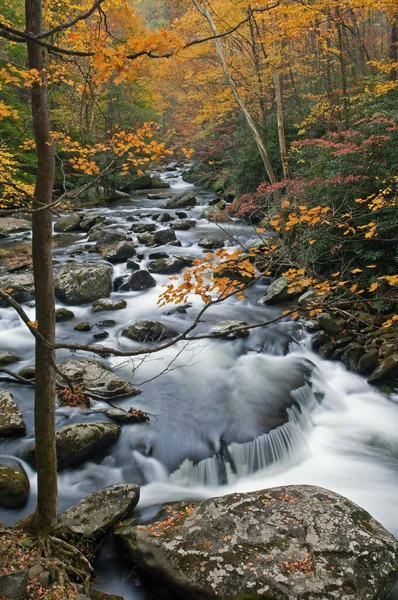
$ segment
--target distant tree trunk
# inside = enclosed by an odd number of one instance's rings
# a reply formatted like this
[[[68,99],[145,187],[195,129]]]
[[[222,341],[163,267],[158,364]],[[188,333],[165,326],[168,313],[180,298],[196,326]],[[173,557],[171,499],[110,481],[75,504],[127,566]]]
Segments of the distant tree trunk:
[[[33,125],[38,165],[34,196],[32,231],[32,250],[36,305],[36,319],[38,323],[38,330],[46,341],[36,340],[35,403],[35,424],[36,458],[38,488],[37,507],[29,522],[29,526],[40,536],[45,536],[53,529],[57,520],[57,480],[55,434],[55,375],[53,367],[56,353],[47,346],[55,345],[55,307],[52,260],[52,214],[50,208],[43,208],[51,204],[55,170],[54,147],[51,139],[44,49],[33,41],[27,41],[29,68],[38,71],[40,81],[33,84],[31,94]],[[25,0],[26,31],[34,36],[42,33],[42,0]]]
[[[215,39],[216,49],[226,80],[239,106],[240,107],[255,141],[261,156],[268,176],[271,183],[276,183],[277,179],[269,158],[268,154],[256,125],[239,93],[239,92],[231,75],[227,64],[225,58],[220,39],[217,37]],[[219,36],[217,28],[205,2],[203,7],[199,4],[198,0],[193,0],[193,2],[198,11],[206,18],[212,30],[214,36]]]
[[[280,74],[278,70],[275,70],[273,76],[273,80],[275,88],[276,109],[277,113],[278,136],[280,149],[281,161],[282,162],[284,179],[290,179],[291,176],[288,161],[287,149],[285,132],[282,99],[282,94]]]
[[[398,76],[398,70],[396,65],[398,61],[398,11],[394,16],[392,24],[390,36],[389,51],[389,59],[394,63],[390,71],[389,76],[389,80],[396,83]]]

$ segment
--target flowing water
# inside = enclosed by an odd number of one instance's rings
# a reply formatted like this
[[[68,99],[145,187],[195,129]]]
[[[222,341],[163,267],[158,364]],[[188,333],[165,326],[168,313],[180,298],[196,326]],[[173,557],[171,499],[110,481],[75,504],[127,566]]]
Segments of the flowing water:
[[[138,512],[143,519],[153,516],[163,502],[199,499],[290,484],[314,484],[341,493],[366,509],[390,531],[398,535],[397,499],[398,463],[398,396],[386,397],[367,384],[363,378],[345,370],[341,364],[322,360],[311,352],[310,337],[297,329],[294,323],[284,322],[253,330],[247,338],[234,340],[203,340],[174,346],[143,361],[110,357],[105,360],[121,377],[130,378],[134,369],[133,384],[144,383],[141,396],[116,401],[122,408],[133,406],[152,414],[150,424],[123,425],[121,437],[104,458],[59,473],[60,510],[64,510],[92,491],[120,481],[137,482],[142,486]],[[185,313],[174,312],[171,306],[160,308],[156,303],[162,286],[169,280],[167,275],[154,275],[158,285],[145,292],[112,293],[113,298],[123,297],[128,304],[125,310],[93,314],[90,306],[72,307],[76,320],[57,324],[58,340],[93,343],[93,332],[75,332],[72,327],[80,321],[97,322],[108,317],[117,321],[104,344],[133,349],[137,344],[119,336],[123,327],[143,318],[159,320],[180,332],[191,324],[202,303],[193,296]],[[238,244],[247,246],[258,239],[254,229],[235,221],[221,227],[200,218],[202,207],[215,196],[195,187],[198,204],[195,208],[182,210],[197,221],[192,230],[176,232],[182,247],[162,247],[155,250],[201,258],[205,252],[197,244],[202,237],[220,237],[232,251]],[[98,586],[105,591],[122,594],[126,600],[159,598],[118,555],[112,541],[107,541],[97,561]],[[267,321],[281,314],[285,307],[265,307],[257,303],[269,282],[264,280],[252,287],[244,301],[231,299],[207,312],[197,331],[203,333],[220,320],[231,319],[245,320],[252,324]],[[12,309],[0,308],[0,348],[13,352],[21,358],[18,369],[33,364],[34,341]],[[85,212],[106,215],[117,226],[130,229],[129,216],[152,224],[151,214],[162,212],[163,200],[148,200],[143,193],[107,208],[95,208]],[[26,439],[1,441],[1,454],[19,458],[33,439],[33,390],[22,386],[2,382],[1,387],[12,392],[23,413],[28,429]],[[99,255],[90,253],[86,233],[58,234],[54,256],[57,266],[71,259],[83,262],[100,260]],[[87,420],[106,420],[100,410],[108,406],[98,402],[91,410],[64,408],[57,409],[57,426]],[[23,510],[1,511],[0,520],[10,525],[34,508],[36,496],[35,472],[24,463],[31,482],[30,502]],[[163,176],[172,184],[171,194],[175,195],[193,187],[183,182],[179,173],[165,172]],[[144,268],[153,249],[139,246],[140,264]],[[126,263],[114,266],[114,277],[128,273]],[[60,362],[72,357],[69,351],[60,351],[56,359]],[[34,304],[23,306],[34,320]],[[1,242],[7,244],[26,235],[18,234]],[[74,356],[96,358],[78,351]]]

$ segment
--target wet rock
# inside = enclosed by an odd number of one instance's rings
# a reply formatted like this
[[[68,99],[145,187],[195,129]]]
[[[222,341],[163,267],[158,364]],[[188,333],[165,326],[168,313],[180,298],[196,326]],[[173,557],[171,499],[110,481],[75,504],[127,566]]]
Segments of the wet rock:
[[[139,291],[148,289],[156,286],[156,282],[149,272],[145,270],[139,270],[130,275],[127,281],[121,285],[118,289],[120,291]]]
[[[92,325],[87,322],[79,322],[74,328],[74,330],[81,332],[86,332],[91,331],[92,327]]]
[[[335,348],[335,346],[332,341],[329,341],[329,342],[323,345],[318,349],[318,353],[320,357],[326,360],[332,358]]]
[[[139,262],[138,264],[137,262],[130,260],[128,260],[126,265],[128,269],[135,270],[139,270],[140,268]]]
[[[56,297],[67,304],[77,305],[90,303],[100,298],[110,297],[112,285],[112,269],[111,265],[97,264],[69,263],[62,267],[58,272],[55,278],[55,291]]]
[[[109,333],[105,331],[101,332],[100,332],[93,334],[94,339],[98,340],[102,340],[107,338],[109,337]]]
[[[353,342],[346,347],[342,355],[341,360],[347,370],[353,371],[356,370],[357,365],[359,360],[363,355],[365,351],[364,350],[363,346],[357,343]]]
[[[54,232],[71,232],[76,231],[80,229],[80,224],[82,220],[85,215],[78,214],[74,213],[75,214],[70,214],[61,218],[55,223],[54,228]]]
[[[8,509],[18,508],[26,504],[29,495],[30,485],[27,475],[21,464],[17,461],[12,459],[6,459],[2,457],[0,460],[0,506]]]
[[[70,380],[75,384],[82,384],[94,391],[98,395],[108,398],[123,392],[133,395],[139,392],[119,376],[113,373],[109,367],[99,361],[86,359],[73,359],[63,363],[59,366],[59,370]],[[115,321],[103,321],[97,324],[99,327],[104,326],[113,326],[108,323],[115,325]]]
[[[107,260],[112,263],[118,263],[123,262],[130,258],[136,254],[136,250],[133,242],[123,241],[116,245],[111,248],[109,248],[103,253],[103,257]]]
[[[153,236],[153,241],[156,245],[157,244],[161,245],[176,241],[176,236],[173,230],[169,229],[162,229],[157,231],[156,231]]]
[[[185,219],[181,220],[177,220],[172,223],[170,227],[175,230],[188,230],[195,226],[196,222],[195,220],[191,219]]]
[[[216,206],[208,206],[203,209],[201,216],[202,219],[206,219],[210,222],[219,223],[224,223],[232,221],[226,213]]]
[[[125,241],[126,237],[125,231],[121,229],[102,228],[102,231],[96,245],[96,249],[100,252],[105,251],[109,248],[120,242]]]
[[[141,423],[146,422],[150,420],[148,415],[142,411],[134,409],[130,409],[129,411],[113,407],[102,411],[108,418],[120,424],[124,424]]]
[[[170,194],[166,193],[147,193],[147,198],[151,200],[167,200],[169,197],[170,199]]]
[[[143,245],[151,245],[154,243],[153,239],[153,235],[149,233],[141,233],[143,234],[138,234],[137,237],[138,242]]]
[[[104,537],[118,521],[132,512],[139,500],[139,486],[127,483],[118,483],[92,493],[64,512],[60,517],[58,528],[58,532],[63,536],[67,536],[90,537],[98,540]]]
[[[332,317],[327,313],[322,313],[317,316],[317,320],[321,328],[328,333],[331,337],[336,337],[340,334],[342,330],[342,326]]]
[[[4,598],[7,600],[22,600],[25,596],[27,586],[28,582],[28,567],[23,568],[23,569],[9,573],[4,575],[0,575],[0,597]]]
[[[181,194],[172,198],[166,203],[165,208],[170,209],[176,209],[194,207],[196,204],[196,198],[192,192],[188,191]]]
[[[21,369],[18,374],[22,377],[26,379],[31,380],[35,379],[35,367],[26,367],[22,369]]]
[[[159,189],[169,189],[171,186],[160,177],[156,175],[152,175],[151,178],[151,187]]]
[[[34,297],[34,281],[32,273],[19,273],[21,274],[10,275],[5,277],[0,280],[0,289],[5,290],[9,290],[9,293],[13,299],[20,303],[31,301]],[[0,299],[0,307],[4,307],[9,306],[5,299]]]
[[[12,394],[3,390],[0,390],[0,437],[16,437],[25,435],[26,431],[26,425],[23,419],[22,413],[15,402]]]
[[[150,223],[138,223],[140,224],[135,224],[131,226],[130,230],[138,234],[147,233],[151,233],[155,231],[156,229],[156,224]]]
[[[306,306],[318,300],[319,301],[320,299],[318,295],[315,291],[316,290],[308,290],[298,298],[298,301],[297,301],[300,306]]]
[[[189,257],[173,255],[168,258],[161,258],[153,260],[148,263],[148,270],[153,273],[162,274],[175,274],[181,271],[184,267],[191,266],[194,259]]]
[[[150,189],[152,186],[151,176],[148,173],[143,175],[134,177],[129,183],[121,188],[121,191],[128,193],[135,190]]]
[[[153,524],[136,526],[128,521],[115,532],[127,556],[153,576],[161,579],[185,598],[200,598],[226,600],[252,600],[259,598],[286,600],[351,600],[354,596],[359,600],[386,600],[395,581],[398,564],[398,541],[364,510],[344,497],[319,487],[294,485],[244,494],[237,493],[192,504],[183,503],[165,507],[163,514]]]
[[[13,354],[9,352],[4,350],[0,350],[0,366],[6,366],[20,361],[20,358]]]
[[[152,260],[161,259],[165,259],[171,257],[166,252],[162,252],[161,251],[157,252],[153,252],[148,255],[148,258]]]
[[[357,372],[362,375],[367,375],[376,369],[379,363],[378,359],[379,357],[379,353],[377,349],[374,349],[366,352],[360,358],[357,365]]]
[[[93,303],[92,308],[93,312],[107,311],[120,310],[126,308],[127,304],[126,300],[120,299],[116,299],[114,300],[106,298],[102,298],[97,300]]]
[[[165,223],[173,220],[173,217],[167,213],[163,213],[159,215],[156,220],[160,223]]]
[[[80,222],[79,226],[81,230],[89,232],[94,226],[104,223],[105,219],[106,218],[101,215],[88,215],[90,216],[85,216]]]
[[[116,424],[108,422],[84,422],[65,426],[57,430],[55,435],[58,467],[59,472],[69,467],[77,465],[97,456],[117,440],[121,431],[120,427]],[[27,462],[35,467],[35,446],[33,445],[25,452],[24,457]]]
[[[6,237],[10,234],[23,232],[31,229],[32,225],[30,221],[13,217],[5,217],[7,218],[2,217],[0,220],[0,238]]]
[[[179,334],[166,325],[156,321],[150,320],[144,320],[138,322],[122,331],[122,336],[141,343],[155,343],[163,341],[163,340],[173,338]]]
[[[188,217],[188,215],[184,212],[176,212],[176,215],[178,219],[187,219]]]
[[[394,354],[384,359],[379,365],[371,374],[368,378],[368,380],[370,383],[395,381],[395,379],[398,373],[398,354]]]
[[[166,311],[164,314],[167,316],[171,316],[175,314],[186,314],[188,309],[192,307],[192,304],[188,303],[187,304],[181,305],[171,309],[171,310]]]
[[[273,304],[285,301],[293,297],[288,293],[289,281],[286,277],[281,277],[272,282],[263,297],[259,301],[260,304]]]
[[[238,338],[243,338],[248,337],[250,332],[248,329],[240,331],[233,331],[242,327],[247,327],[249,324],[243,321],[233,320],[225,320],[218,323],[210,329],[210,334],[215,334],[224,339],[234,340]]]
[[[56,322],[64,322],[72,319],[75,317],[74,313],[70,310],[66,308],[61,308],[56,310],[55,314],[55,318]]]
[[[330,337],[328,335],[325,331],[317,331],[313,336],[311,342],[312,340],[312,348],[316,351],[322,346],[326,344],[330,341]]]
[[[112,327],[116,325],[116,321],[111,319],[106,319],[96,323],[95,326],[101,328],[101,329],[109,327]]]
[[[218,249],[223,247],[225,242],[221,239],[217,238],[206,238],[199,240],[198,245],[203,248],[208,249]]]
[[[99,223],[95,225],[89,230],[88,241],[90,242],[94,242],[94,241],[98,242],[101,238],[102,234],[104,230],[104,225],[103,223]]]

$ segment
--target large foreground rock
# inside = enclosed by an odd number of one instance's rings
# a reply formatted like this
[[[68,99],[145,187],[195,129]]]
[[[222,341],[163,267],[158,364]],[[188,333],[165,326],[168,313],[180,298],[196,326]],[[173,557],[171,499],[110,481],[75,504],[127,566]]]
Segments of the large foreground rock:
[[[11,393],[1,390],[0,391],[0,437],[12,437],[24,435],[26,431],[26,425],[23,419],[22,413],[16,404]]]
[[[112,268],[110,265],[98,264],[68,263],[57,272],[55,280],[55,294],[59,299],[67,304],[76,305],[91,303],[97,299],[110,297],[112,283]]]
[[[22,232],[27,231],[32,227],[31,222],[26,220],[13,217],[8,217],[6,218],[0,218],[0,237],[6,237],[10,234]]]
[[[106,488],[92,493],[70,508],[61,515],[59,522],[59,532],[64,536],[94,537],[97,540],[106,535],[112,528],[116,522],[125,517],[134,509],[138,502],[139,498],[139,486],[133,484],[123,483],[117,483]]]
[[[56,445],[58,468],[59,471],[72,466],[80,464],[85,461],[92,458],[101,453],[110,445],[116,441],[120,434],[121,429],[117,424],[108,422],[84,422],[65,426],[56,431]],[[35,446],[33,445],[25,452],[24,457],[32,466],[35,466]]]
[[[34,298],[34,281],[32,273],[20,273],[2,278],[0,281],[0,289],[5,290],[19,303],[28,302]],[[8,306],[7,300],[0,299],[0,307]]]
[[[196,204],[196,199],[193,193],[189,191],[172,198],[166,203],[165,208],[170,209],[176,209],[194,207]]]
[[[21,465],[17,460],[1,457],[0,460],[0,505],[1,507],[13,509],[23,506],[27,501],[29,495],[30,485],[29,480],[25,471]]]
[[[126,553],[139,565],[167,582],[180,593],[183,598],[231,600],[252,600],[260,598],[271,600],[386,600],[398,573],[398,541],[364,510],[342,496],[327,490],[311,486],[288,486],[244,494],[235,494],[194,504],[183,503],[165,507],[165,515],[154,523],[137,527],[128,522],[116,531]]]
[[[123,379],[117,375],[113,373],[111,369],[99,361],[87,359],[73,359],[63,363],[59,367],[60,372],[70,381],[74,384],[83,384],[83,386],[89,388],[98,395],[108,398],[123,393],[134,395],[140,392]]]

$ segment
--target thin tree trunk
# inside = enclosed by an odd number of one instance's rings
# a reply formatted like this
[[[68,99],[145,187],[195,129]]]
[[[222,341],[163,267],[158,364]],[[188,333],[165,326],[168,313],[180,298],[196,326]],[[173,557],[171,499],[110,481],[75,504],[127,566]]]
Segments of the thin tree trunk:
[[[276,108],[277,115],[278,135],[280,150],[281,160],[283,168],[284,179],[290,179],[291,176],[288,161],[287,149],[285,132],[282,99],[282,95],[280,75],[279,71],[275,69],[273,76],[273,80],[275,88]]]
[[[269,158],[268,154],[256,125],[239,93],[239,92],[231,75],[228,68],[220,41],[220,40],[217,36],[215,39],[216,50],[227,82],[242,112],[251,131],[263,161],[268,176],[271,183],[276,183],[277,179]],[[193,2],[198,11],[206,18],[212,30],[214,37],[219,35],[217,28],[211,15],[207,8],[206,2],[204,2],[204,8],[199,4],[198,0],[193,0]]]
[[[398,70],[396,65],[398,61],[398,11],[394,16],[391,29],[389,47],[389,58],[393,63],[392,67],[389,74],[389,80],[396,83],[398,76]]]
[[[55,436],[55,375],[53,367],[56,353],[47,347],[55,345],[55,308],[52,261],[52,214],[50,208],[38,209],[51,204],[55,170],[54,147],[51,139],[44,49],[32,41],[27,41],[29,68],[38,71],[40,81],[33,84],[31,92],[33,124],[38,164],[34,196],[32,231],[32,250],[36,303],[36,317],[38,329],[47,343],[36,340],[35,416],[36,462],[38,487],[37,508],[29,524],[40,536],[45,536],[53,529],[57,520],[57,478]],[[25,0],[26,22],[26,31],[35,36],[42,32],[42,0]]]

